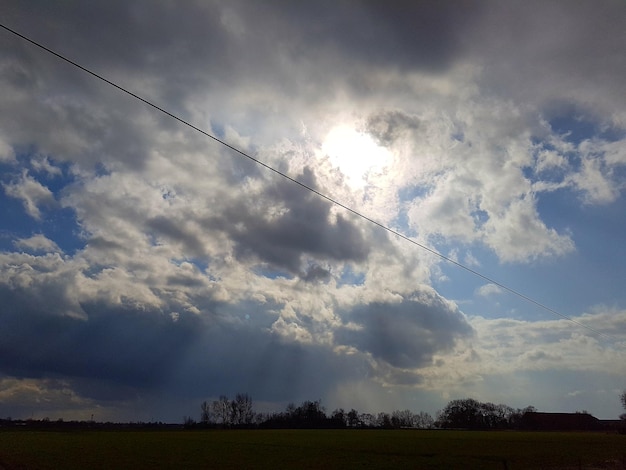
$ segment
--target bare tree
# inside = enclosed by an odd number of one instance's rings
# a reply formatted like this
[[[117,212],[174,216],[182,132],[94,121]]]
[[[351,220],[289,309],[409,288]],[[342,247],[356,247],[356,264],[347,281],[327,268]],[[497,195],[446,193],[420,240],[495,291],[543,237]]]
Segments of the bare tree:
[[[397,410],[393,411],[391,419],[392,425],[394,427],[414,427],[414,423],[413,414],[410,410],[406,409],[407,410]]]
[[[377,417],[374,415],[370,413],[361,413],[363,414],[359,414],[359,422],[362,424],[360,425],[369,428],[377,426]]]
[[[376,423],[378,427],[385,428],[393,428],[392,423],[391,416],[389,413],[383,412],[379,412],[376,419]]]
[[[247,393],[241,394],[242,393],[236,395],[235,399],[231,403],[231,423],[238,426],[249,425],[253,422],[254,416],[251,397]]]
[[[434,421],[433,417],[429,413],[422,411],[418,412],[420,413],[414,415],[414,423],[415,427],[423,429],[428,429],[433,427]]]
[[[362,424],[360,419],[359,418],[359,413],[353,407],[347,414],[347,425],[350,427],[357,427],[361,425]]]
[[[210,404],[206,401],[201,402],[201,415],[200,422],[205,425],[209,423],[210,422],[211,410]]]
[[[216,423],[220,424],[225,427],[230,426],[231,422],[231,403],[227,396],[221,395],[218,400],[214,400],[211,404],[211,413]]]

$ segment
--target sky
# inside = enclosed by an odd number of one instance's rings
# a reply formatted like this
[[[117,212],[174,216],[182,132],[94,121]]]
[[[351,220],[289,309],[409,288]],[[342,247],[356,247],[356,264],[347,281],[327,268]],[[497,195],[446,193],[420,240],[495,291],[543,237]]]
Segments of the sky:
[[[282,410],[289,403],[320,399],[328,411],[341,407],[367,413],[407,409],[434,414],[452,399],[467,398],[553,412],[588,411],[598,418],[615,419],[623,412],[618,396],[626,387],[626,145],[626,3],[620,0],[418,2],[338,1],[144,1],[56,2],[27,0],[2,2],[2,23],[164,109],[286,175],[406,237],[401,238],[279,175],[13,34],[0,28],[0,417],[182,422],[183,416],[199,416],[201,401],[248,392],[257,411]],[[422,245],[484,276],[478,276],[425,250]]]

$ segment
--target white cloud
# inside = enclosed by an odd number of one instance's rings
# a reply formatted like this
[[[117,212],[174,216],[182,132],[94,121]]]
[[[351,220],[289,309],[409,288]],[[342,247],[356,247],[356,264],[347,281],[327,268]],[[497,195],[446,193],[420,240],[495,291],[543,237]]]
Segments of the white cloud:
[[[619,350],[626,340],[626,312],[599,308],[596,312],[583,314],[572,319],[595,330],[615,338],[611,340],[587,331],[580,326],[567,320],[562,319],[535,321],[501,319],[471,318],[469,323],[477,330],[477,341],[471,344],[482,359],[479,367],[486,373],[502,372],[506,369],[525,370],[567,369],[574,370],[602,372],[610,374],[623,374],[626,370],[621,366],[616,367],[615,360],[619,354]]]
[[[38,252],[57,252],[61,251],[57,244],[53,241],[41,234],[38,234],[31,237],[23,239],[19,239],[14,242],[16,247],[24,250]]]
[[[491,284],[486,284],[482,286],[476,290],[476,294],[480,296],[487,297],[494,295],[497,295],[503,293],[503,289],[500,287],[494,284],[490,283]]]
[[[609,167],[617,167],[626,165],[626,140],[622,139],[617,141],[611,142],[603,142],[600,144],[601,150],[604,154],[604,159],[606,163]]]
[[[62,176],[62,170],[58,167],[51,163],[48,157],[40,157],[31,159],[31,164],[32,168],[36,171],[45,172],[49,176]]]
[[[15,153],[13,149],[4,139],[0,137],[0,163],[15,163]]]
[[[581,171],[571,174],[570,179],[574,187],[583,192],[583,197],[584,201],[590,204],[605,204],[614,201],[619,195],[621,189],[620,184],[611,177],[612,169],[624,164],[617,159],[617,165],[607,166],[607,162],[602,151],[604,146],[599,144],[586,141],[581,144],[579,148],[582,160]],[[610,148],[611,153],[611,162],[615,162],[615,148]]]
[[[567,161],[564,156],[553,150],[543,150],[538,153],[537,160],[536,171],[540,173],[546,171],[556,168],[563,168],[567,166]]]
[[[476,332],[475,336],[459,343],[452,352],[434,355],[434,365],[419,371],[423,379],[421,387],[430,390],[447,390],[449,396],[481,396],[490,401],[508,403],[520,407],[532,404],[546,411],[556,411],[571,412],[577,409],[587,409],[597,416],[613,419],[618,413],[617,402],[607,401],[604,395],[597,396],[597,384],[621,383],[626,369],[620,358],[622,349],[626,344],[626,312],[622,311],[598,308],[596,312],[574,317],[575,320],[614,337],[615,342],[586,331],[579,326],[563,319],[530,321],[496,318],[470,317],[469,321]],[[562,390],[565,382],[587,392],[578,397],[576,402],[563,401],[570,389]]]
[[[506,211],[500,215],[489,219],[485,224],[485,240],[488,246],[492,247],[501,260],[508,262],[520,262],[532,260],[545,256],[561,256],[574,250],[574,243],[568,235],[561,235],[556,230],[548,228],[540,218],[536,209],[534,198],[530,197],[511,202]]]
[[[9,196],[21,200],[27,213],[34,219],[40,219],[41,215],[40,206],[53,206],[56,202],[53,193],[46,187],[32,177],[24,170],[19,179],[11,183],[3,184],[4,191]]]

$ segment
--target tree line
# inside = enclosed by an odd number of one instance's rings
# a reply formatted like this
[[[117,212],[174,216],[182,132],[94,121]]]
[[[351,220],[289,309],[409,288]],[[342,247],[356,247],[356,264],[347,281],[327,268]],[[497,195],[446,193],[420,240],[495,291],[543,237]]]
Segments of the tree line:
[[[184,423],[187,428],[201,427],[226,428],[289,428],[293,429],[332,428],[413,428],[422,429],[445,428],[482,429],[514,429],[518,427],[524,413],[537,410],[531,406],[521,409],[515,409],[505,404],[482,403],[471,398],[452,400],[433,418],[429,413],[422,411],[415,413],[410,410],[396,410],[391,413],[382,412],[376,414],[361,413],[354,409],[347,411],[341,408],[336,409],[328,413],[320,401],[305,401],[298,405],[290,403],[283,412],[259,413],[254,411],[251,396],[245,394],[237,394],[232,400],[223,395],[211,402],[205,401],[201,403],[200,421],[185,416]]]
[[[484,429],[514,429],[518,427],[524,414],[528,412],[536,412],[535,407],[531,406],[521,409],[516,409],[504,404],[483,403],[471,398],[465,399],[453,400],[448,403],[444,409],[437,413],[436,427],[445,428]]]

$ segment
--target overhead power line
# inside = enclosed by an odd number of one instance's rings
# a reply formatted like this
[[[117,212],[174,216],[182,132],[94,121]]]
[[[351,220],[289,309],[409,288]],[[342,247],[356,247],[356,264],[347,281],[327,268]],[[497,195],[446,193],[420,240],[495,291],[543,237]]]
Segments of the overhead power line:
[[[476,276],[552,314],[575,324],[605,339],[616,340],[614,336],[602,332],[556,310],[498,281],[444,255],[436,250],[418,242],[386,225],[371,218],[331,197],[271,166],[254,157],[249,154],[159,106],[97,73],[32,39],[0,23],[0,27],[39,48],[47,52],[136,99],[209,138],[270,171],[313,193],[329,202],[382,229],[438,257],[443,260]]]

